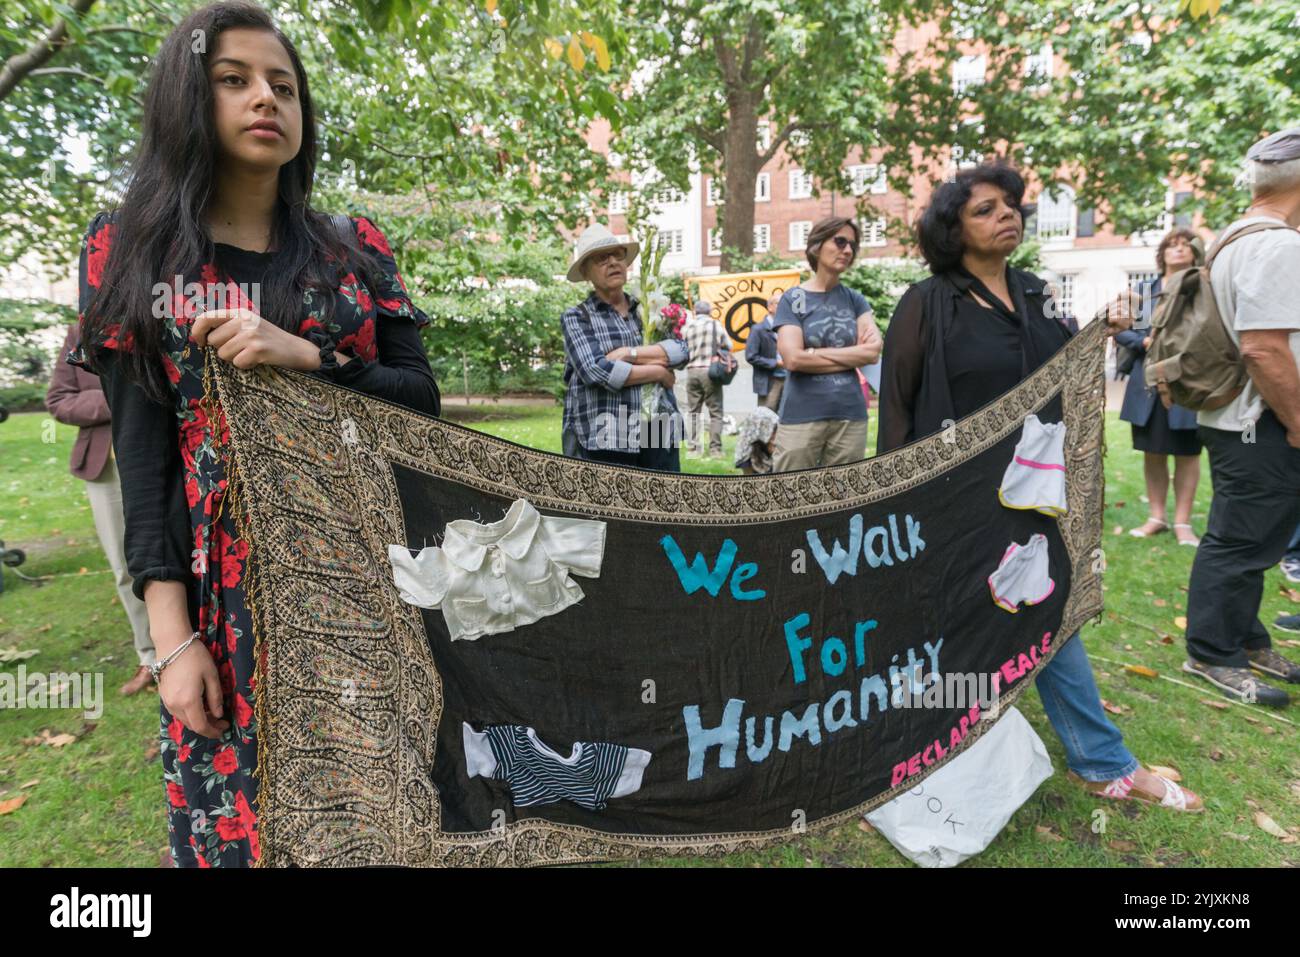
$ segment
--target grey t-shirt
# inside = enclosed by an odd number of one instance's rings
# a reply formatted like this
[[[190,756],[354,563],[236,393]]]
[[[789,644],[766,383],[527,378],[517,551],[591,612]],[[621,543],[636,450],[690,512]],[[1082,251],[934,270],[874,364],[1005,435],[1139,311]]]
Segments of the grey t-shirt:
[[[813,292],[798,286],[786,291],[781,298],[773,325],[777,330],[786,325],[799,325],[802,329],[806,348],[833,348],[854,346],[858,341],[857,316],[871,311],[871,306],[861,294],[840,284],[828,292]],[[780,419],[783,424],[798,424],[829,420],[866,420],[867,412],[865,399],[856,371],[848,370],[834,373],[806,373],[791,371],[788,375],[781,402]]]

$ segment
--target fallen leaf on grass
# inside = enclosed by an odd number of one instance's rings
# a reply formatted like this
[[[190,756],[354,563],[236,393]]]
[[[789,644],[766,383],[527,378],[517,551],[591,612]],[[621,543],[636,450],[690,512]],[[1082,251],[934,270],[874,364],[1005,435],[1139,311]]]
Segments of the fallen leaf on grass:
[[[1113,529],[1112,534],[1117,536],[1123,534],[1123,527],[1120,525],[1116,525]]]
[[[20,785],[20,789],[26,789],[35,786],[40,783],[40,779],[34,779],[24,783]]]
[[[1171,767],[1158,765],[1151,765],[1147,767],[1152,773],[1158,776],[1174,782],[1179,782],[1182,780],[1181,775],[1176,769]]]
[[[858,829],[866,833],[874,833],[875,829],[865,818],[858,820]]]
[[[62,747],[77,740],[77,736],[65,733],[56,735],[52,735],[49,729],[42,729],[38,736],[20,739],[20,743],[31,746],[48,745],[55,747]]]
[[[1127,853],[1135,851],[1137,847],[1136,843],[1123,840],[1112,840],[1107,843],[1108,848],[1120,852]]]
[[[1159,638],[1161,644],[1169,645],[1174,643],[1173,637],[1167,634],[1160,633],[1160,640]]]
[[[1210,699],[1200,699],[1200,703],[1204,704],[1217,710],[1227,710],[1229,707],[1228,703],[1224,701],[1218,701]]]
[[[1104,699],[1101,702],[1105,711],[1117,715],[1121,715],[1130,710],[1127,706],[1110,702]]]
[[[1178,616],[1174,618],[1175,625],[1181,630],[1185,631],[1187,626],[1187,618],[1184,616]]]
[[[1291,602],[1300,603],[1300,591],[1283,586],[1279,589],[1283,595],[1288,598]]]
[[[1065,840],[1063,836],[1053,831],[1050,826],[1040,825],[1036,825],[1035,830],[1040,838],[1054,842],[1061,842]]]
[[[47,623],[43,625],[36,628],[35,631],[38,633],[49,632],[52,628],[52,623]]]
[[[1271,735],[1277,732],[1275,730],[1272,726],[1262,725],[1260,729],[1261,733],[1267,735]]]
[[[20,650],[15,646],[5,649],[0,649],[0,663],[5,663],[26,660],[38,654],[38,650],[34,649],[26,650]]]
[[[1300,648],[1300,640],[1288,639],[1275,639],[1273,643],[1289,647],[1293,647]]]
[[[1258,725],[1262,722],[1258,719],[1248,715],[1243,715],[1245,721],[1254,725]]]
[[[1274,837],[1278,838],[1285,843],[1293,843],[1297,840],[1294,836],[1289,834],[1282,828],[1265,812],[1261,810],[1255,812],[1253,820],[1257,827]]]
[[[15,811],[25,803],[27,799],[27,795],[22,795],[5,801],[0,801],[0,815],[6,815]]]
[[[1167,601],[1161,598],[1157,598],[1153,600],[1153,605],[1156,607],[1167,607]]]
[[[1130,644],[1125,644],[1123,648],[1127,651],[1132,651],[1134,647]]]
[[[1148,667],[1139,665],[1126,664],[1123,669],[1130,673],[1149,678],[1154,678],[1158,677],[1158,672]]]
[[[1218,761],[1222,760],[1223,756],[1222,750],[1218,748],[1213,748],[1209,753],[1210,760]]]
[[[144,754],[145,760],[150,762],[158,758],[160,751],[159,747],[155,744],[147,749]]]
[[[1224,832],[1224,836],[1242,842],[1247,842],[1251,839],[1249,835],[1243,835],[1231,832]]]

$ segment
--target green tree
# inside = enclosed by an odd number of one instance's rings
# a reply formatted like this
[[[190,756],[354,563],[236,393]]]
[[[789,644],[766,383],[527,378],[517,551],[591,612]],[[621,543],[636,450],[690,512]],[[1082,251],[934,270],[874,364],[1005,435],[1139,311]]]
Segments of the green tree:
[[[1300,3],[1202,0],[1106,0],[1084,4],[1066,0],[968,0],[946,3],[939,32],[921,56],[934,64],[935,76],[948,77],[958,56],[979,50],[986,54],[986,81],[967,90],[962,110],[979,121],[960,126],[957,138],[966,148],[1004,153],[1019,164],[1033,169],[1044,182],[1066,180],[1077,189],[1081,203],[1092,207],[1120,233],[1154,228],[1166,211],[1170,177],[1191,181],[1196,197],[1184,211],[1203,209],[1209,223],[1218,226],[1233,218],[1249,199],[1236,185],[1246,149],[1264,133],[1296,124],[1300,114]],[[1026,75],[1026,55],[1042,50],[1048,44],[1058,62],[1051,80]],[[936,88],[915,101],[915,112],[923,113],[952,99],[951,92]]]
[[[621,41],[612,19],[613,0],[505,0],[473,6],[443,0],[268,0],[266,6],[298,47],[311,79],[321,127],[317,206],[381,213],[382,224],[410,243],[403,269],[474,274],[487,237],[514,243],[551,235],[557,225],[572,224],[588,212],[588,197],[609,175],[603,160],[587,147],[584,133],[597,115],[618,121],[621,101],[610,90]],[[34,247],[52,263],[67,263],[91,214],[120,195],[122,166],[136,138],[148,62],[166,32],[197,4],[166,0],[80,1],[75,6],[46,2],[2,7],[0,23],[0,146],[11,158],[0,172],[0,265]],[[90,169],[77,175],[67,167],[69,145],[80,138],[90,156]]]
[[[850,148],[884,146],[891,132],[888,116],[892,79],[889,65],[893,38],[901,27],[926,15],[931,1],[851,0],[828,4],[807,0],[642,0],[632,6],[628,63],[632,70],[627,120],[615,145],[639,170],[654,170],[669,184],[684,188],[693,163],[723,185],[722,238],[724,271],[751,257],[753,246],[753,196],[758,172],[781,148],[826,188],[847,191],[850,187],[842,166]],[[770,122],[770,139],[764,147],[757,132],[760,119]],[[911,159],[890,172],[902,184]]]

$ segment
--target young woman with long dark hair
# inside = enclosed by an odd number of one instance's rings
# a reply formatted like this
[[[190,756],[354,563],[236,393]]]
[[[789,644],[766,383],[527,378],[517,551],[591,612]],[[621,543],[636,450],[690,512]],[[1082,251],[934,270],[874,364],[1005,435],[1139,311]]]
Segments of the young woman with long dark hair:
[[[139,144],[126,193],[118,209],[95,216],[83,245],[80,273],[81,344],[68,359],[100,373],[112,412],[113,437],[124,496],[128,564],[135,592],[145,601],[159,661],[163,763],[171,856],[177,866],[244,866],[258,858],[254,655],[252,625],[245,590],[249,542],[224,505],[230,440],[222,410],[204,389],[205,360],[248,368],[262,364],[305,372],[428,413],[439,413],[439,394],[417,329],[429,320],[411,303],[384,235],[367,219],[325,216],[310,207],[317,147],[315,118],[306,75],[294,46],[257,5],[236,2],[208,5],[185,18],[164,41],[153,64]],[[228,298],[199,303],[189,283]]]

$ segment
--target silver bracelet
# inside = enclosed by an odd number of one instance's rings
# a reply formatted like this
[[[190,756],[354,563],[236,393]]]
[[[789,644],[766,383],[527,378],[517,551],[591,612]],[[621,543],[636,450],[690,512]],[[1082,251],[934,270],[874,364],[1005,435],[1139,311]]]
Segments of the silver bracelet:
[[[159,682],[160,675],[163,669],[173,661],[189,647],[200,635],[200,631],[195,631],[192,635],[175,650],[160,661],[155,662],[153,665],[149,666],[152,677],[155,683]]]

